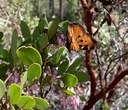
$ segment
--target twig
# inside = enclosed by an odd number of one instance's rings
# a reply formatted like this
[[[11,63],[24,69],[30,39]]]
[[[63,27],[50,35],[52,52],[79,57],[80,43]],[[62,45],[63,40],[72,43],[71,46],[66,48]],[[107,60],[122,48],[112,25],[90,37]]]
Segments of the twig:
[[[99,77],[101,89],[103,88],[103,84],[102,73],[101,64],[98,53],[97,48],[95,52],[96,53],[97,61],[99,73]]]
[[[14,69],[13,71],[12,69],[11,74],[9,74],[9,75],[4,82],[6,84],[10,78],[11,78],[14,73]]]
[[[128,51],[125,52],[125,53],[111,60],[112,62],[118,59],[120,59],[125,56],[128,55]]]

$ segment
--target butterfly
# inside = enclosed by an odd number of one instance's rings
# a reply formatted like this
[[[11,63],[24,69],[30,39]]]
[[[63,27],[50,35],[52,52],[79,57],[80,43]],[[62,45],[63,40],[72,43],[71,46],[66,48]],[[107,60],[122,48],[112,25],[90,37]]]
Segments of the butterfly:
[[[91,34],[90,36],[89,34],[85,32],[84,28],[78,23],[69,23],[67,27],[67,46],[70,50],[79,51],[82,49],[90,50],[94,48],[95,47],[95,43],[93,38],[92,40]]]

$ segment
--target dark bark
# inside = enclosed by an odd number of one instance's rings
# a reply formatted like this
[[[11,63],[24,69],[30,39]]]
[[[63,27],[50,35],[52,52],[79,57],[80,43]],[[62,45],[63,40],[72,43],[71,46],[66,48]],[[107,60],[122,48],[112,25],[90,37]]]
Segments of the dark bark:
[[[59,0],[59,4],[60,14],[60,19],[63,20],[63,13],[64,15],[63,11],[64,13],[63,3],[64,1],[63,0]]]
[[[54,12],[54,0],[49,0],[49,18],[51,18],[53,16]]]

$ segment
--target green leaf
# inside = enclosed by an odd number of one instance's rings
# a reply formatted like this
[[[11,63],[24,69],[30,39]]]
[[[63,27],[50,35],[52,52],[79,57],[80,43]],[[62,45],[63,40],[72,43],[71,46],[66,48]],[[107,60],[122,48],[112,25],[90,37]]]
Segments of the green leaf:
[[[65,86],[70,87],[72,87],[77,86],[75,85],[79,82],[78,81],[77,77],[71,74],[67,74],[62,78],[64,79],[62,79],[65,85]]]
[[[1,31],[0,33],[0,42],[1,42],[3,37],[3,33]]]
[[[24,40],[20,46],[31,45],[33,44],[33,42],[31,38],[26,39],[25,42]]]
[[[4,82],[0,79],[0,100],[2,98],[5,93],[5,86]]]
[[[60,47],[56,53],[51,57],[50,61],[52,65],[57,65],[55,64],[59,63],[61,56],[63,52],[66,48],[63,46],[61,47]]]
[[[0,79],[5,80],[6,76],[6,73],[8,69],[9,65],[8,63],[4,62],[3,61],[1,65],[0,63]]]
[[[49,22],[48,27],[48,33],[49,41],[53,36],[54,38],[54,36],[56,33],[58,28],[59,20],[56,16],[53,16],[52,19],[53,20]]]
[[[24,38],[27,39],[31,37],[30,29],[29,28],[27,24],[23,21],[21,21],[20,28],[21,26],[21,31]]]
[[[42,34],[44,30],[45,27],[48,27],[48,22],[45,15],[39,20],[39,24],[38,25],[40,34]]]
[[[67,27],[69,23],[68,21],[65,21],[61,23],[61,30],[60,30],[63,34],[65,37],[67,33]]]
[[[84,56],[80,57],[76,59],[75,60],[69,67],[67,71],[68,72],[73,70],[77,70],[83,62],[84,60]]]
[[[40,35],[38,42],[41,50],[43,50],[47,45],[49,41],[48,39],[48,35],[44,33]]]
[[[45,86],[46,84],[50,82],[52,77],[48,75],[43,79],[43,80],[41,84],[41,86]]]
[[[45,110],[49,108],[49,103],[45,100],[41,98],[37,97],[35,97],[34,100],[35,100],[35,104],[34,108],[37,109],[41,110]]]
[[[23,72],[25,73],[22,73],[20,80],[21,80],[21,85],[20,85],[22,89],[27,80],[27,71]]]
[[[9,62],[9,51],[8,50],[3,48],[0,54],[2,54],[0,56],[3,61]]]
[[[19,48],[18,48],[16,52],[18,57],[19,57],[24,64],[24,65],[28,66],[32,64],[33,63],[37,63],[41,65],[42,65],[42,59],[40,53],[34,48],[30,46],[23,46]]]
[[[68,73],[75,75],[78,79],[79,84],[80,83],[85,82],[89,80],[89,75],[83,72],[77,71],[71,71]]]
[[[67,94],[68,95],[73,96],[76,95],[72,92],[68,90],[63,90],[61,91]]]
[[[21,89],[19,85],[13,83],[13,85],[12,83],[9,87],[9,91],[8,89],[7,95],[9,99],[10,104],[17,104],[18,100],[19,101],[21,94]]]
[[[39,27],[36,27],[34,30],[32,35],[33,37],[34,42],[36,42],[37,38],[39,38],[40,34],[39,29]]]
[[[85,96],[79,96],[80,100],[82,101],[86,101],[86,100]]]
[[[105,102],[102,106],[103,110],[110,110],[110,108],[107,102]]]
[[[42,71],[41,67],[38,63],[35,63],[31,64],[28,68],[27,74],[28,72],[27,78],[30,82],[35,79],[39,79],[41,75]]]
[[[35,103],[35,101],[33,97],[29,96],[21,96],[17,104],[18,106],[24,109],[30,109],[34,107]]]
[[[15,110],[14,106],[11,105],[10,110]]]
[[[58,74],[56,75],[63,75],[64,73],[67,69],[69,65],[69,62],[67,58],[66,60],[59,65],[58,70]]]
[[[12,63],[12,66],[16,66],[16,64],[18,61],[18,59],[16,53],[17,46],[18,34],[16,30],[17,29],[13,30],[12,38],[11,45],[11,53],[12,61],[11,59]]]
[[[43,54],[44,52],[43,56],[42,56],[45,61],[48,57],[51,49],[51,47],[48,47],[44,49]]]

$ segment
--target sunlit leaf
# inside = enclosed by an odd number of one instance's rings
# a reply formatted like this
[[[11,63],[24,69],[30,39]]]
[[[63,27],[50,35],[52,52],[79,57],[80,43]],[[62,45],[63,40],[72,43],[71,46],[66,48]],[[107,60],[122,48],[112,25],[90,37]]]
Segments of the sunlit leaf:
[[[108,104],[108,103],[105,102],[102,106],[103,110],[110,110],[110,108]]]
[[[79,82],[78,81],[77,77],[71,74],[67,74],[62,78],[64,79],[62,79],[65,85],[65,86],[70,87],[72,87],[77,86],[75,85]]]
[[[34,48],[30,46],[23,46],[19,48],[18,48],[16,52],[18,57],[19,57],[24,64],[24,65],[28,66],[32,64],[33,63],[37,63],[41,65],[42,65],[42,59],[40,53]]]
[[[71,96],[76,95],[74,93],[68,90],[62,90],[62,92],[66,93],[66,94]]]
[[[35,104],[34,108],[37,109],[41,110],[45,110],[49,108],[49,103],[45,100],[41,98],[37,97],[35,97],[34,100],[35,100]]]
[[[33,97],[29,96],[21,96],[17,104],[18,106],[25,109],[29,109],[33,108],[34,104],[35,106],[35,101]]]
[[[27,71],[23,72],[25,73],[22,73],[20,80],[21,80],[21,89],[23,87],[27,80]]]
[[[9,99],[10,104],[17,104],[18,100],[19,101],[21,94],[21,89],[19,85],[13,83],[13,85],[12,83],[9,87],[9,91],[8,89],[7,95]]]
[[[0,79],[0,100],[2,98],[5,93],[5,86],[4,82]]]
[[[38,63],[34,63],[32,64],[28,67],[27,74],[28,72],[27,76],[28,75],[27,77],[29,81],[31,81],[35,79],[39,79],[41,75],[42,71],[41,67]]]

